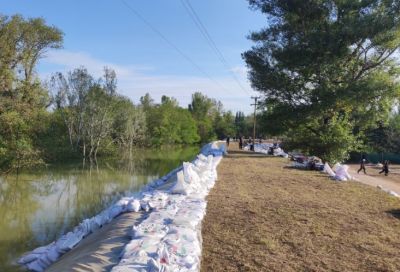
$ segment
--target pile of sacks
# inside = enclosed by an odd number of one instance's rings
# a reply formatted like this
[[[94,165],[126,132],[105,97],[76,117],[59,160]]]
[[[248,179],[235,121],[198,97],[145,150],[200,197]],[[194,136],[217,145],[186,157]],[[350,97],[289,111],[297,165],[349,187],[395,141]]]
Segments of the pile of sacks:
[[[323,172],[328,174],[332,179],[339,181],[346,181],[351,180],[353,179],[351,175],[348,172],[349,167],[348,165],[344,165],[337,163],[331,168],[328,163],[325,163],[324,165]]]
[[[205,197],[217,178],[216,167],[221,159],[221,155],[225,153],[225,147],[212,143],[203,147],[202,152],[193,163],[184,163],[182,167],[175,169],[165,176],[148,184],[141,193],[135,196],[123,198],[94,217],[84,220],[71,231],[61,237],[56,241],[42,247],[37,248],[19,259],[18,263],[33,271],[42,272],[63,254],[75,247],[81,240],[119,215],[126,212],[152,211],[147,219],[141,225],[134,227],[134,238],[125,248],[121,262],[113,271],[125,271],[126,263],[132,264],[133,256],[142,257],[135,259],[135,264],[146,265],[146,272],[156,265],[174,267],[181,265],[193,267],[198,267],[201,253],[200,246],[200,232],[198,228],[205,213]],[[155,189],[162,185],[176,174],[177,180],[168,191],[160,191]],[[162,244],[159,239],[156,245],[154,241],[157,237],[164,240]],[[134,248],[140,248],[140,252],[136,252]],[[145,254],[147,256],[145,264],[143,259]],[[175,237],[177,239],[175,243],[171,243]],[[141,247],[134,247],[136,242]],[[178,248],[181,251],[173,251]],[[134,266],[140,270],[140,266]]]
[[[291,155],[291,159],[295,162],[292,163],[292,167],[301,169],[316,170],[320,171],[324,169],[324,164],[323,164],[321,159],[315,156],[307,157],[303,155]]]
[[[109,223],[112,219],[125,212],[131,212],[148,211],[161,205],[166,200],[167,196],[165,193],[159,192],[143,192],[140,197],[125,197],[120,200],[94,217],[84,220],[77,226],[73,230],[62,236],[56,241],[44,246],[40,247],[25,255],[18,260],[19,264],[23,265],[31,271],[44,271],[49,266],[56,261],[59,257],[73,248],[84,238],[104,225]]]
[[[277,145],[276,145],[268,143],[257,144],[258,143],[254,144],[254,151],[259,153],[263,153],[269,155],[277,156],[281,157],[288,158],[288,154],[284,152],[284,150]],[[251,145],[249,144],[242,149],[246,150],[250,150],[251,149]]]
[[[206,203],[205,198],[210,190],[213,186],[217,177],[216,168],[222,157],[219,157],[199,155],[197,159],[192,163],[184,163],[183,170],[177,173],[177,181],[169,190],[168,200],[165,206],[159,207],[150,213],[149,217],[138,225],[133,227],[132,240],[126,245],[122,254],[120,263],[111,270],[112,272],[139,271],[199,271],[201,254],[201,235],[200,226],[206,210]]]

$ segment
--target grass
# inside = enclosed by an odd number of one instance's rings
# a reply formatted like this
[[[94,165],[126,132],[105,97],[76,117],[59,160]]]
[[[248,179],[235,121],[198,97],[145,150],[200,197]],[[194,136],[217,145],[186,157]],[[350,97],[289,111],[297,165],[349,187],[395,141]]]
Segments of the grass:
[[[207,213],[202,226],[203,248],[202,271],[400,271],[400,222],[399,218],[400,200],[372,187],[354,182],[337,183],[330,180],[324,175],[316,172],[286,168],[287,163],[285,159],[256,156],[246,153],[235,153],[223,159],[218,169],[219,179],[208,197]]]

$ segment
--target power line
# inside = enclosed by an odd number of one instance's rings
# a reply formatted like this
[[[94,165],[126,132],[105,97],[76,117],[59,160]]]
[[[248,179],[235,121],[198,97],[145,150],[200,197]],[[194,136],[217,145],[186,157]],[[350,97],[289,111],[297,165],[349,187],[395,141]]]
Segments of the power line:
[[[129,5],[125,0],[121,0],[122,3],[137,17],[145,24],[154,32],[159,36],[180,55],[195,67],[195,68],[209,79],[219,86],[219,87],[228,92],[228,90],[217,81],[214,79],[198,65],[187,55],[181,50],[173,43],[160,31],[155,27],[148,21],[136,10]]]
[[[251,94],[243,87],[243,86],[240,82],[240,81],[232,70],[229,64],[219,49],[209,33],[195,10],[188,0],[181,0],[181,2],[185,9],[208,44],[219,60],[225,67],[229,72],[240,88],[249,95]]]

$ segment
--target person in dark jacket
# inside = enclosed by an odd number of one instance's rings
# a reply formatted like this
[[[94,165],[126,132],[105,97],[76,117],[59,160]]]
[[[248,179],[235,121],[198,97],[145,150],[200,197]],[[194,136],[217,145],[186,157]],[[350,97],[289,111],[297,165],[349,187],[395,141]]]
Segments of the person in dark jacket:
[[[385,176],[388,176],[389,170],[389,161],[387,160],[385,160],[384,164],[381,171],[380,170],[379,174],[384,173],[385,173]]]
[[[359,173],[362,169],[364,172],[364,174],[366,174],[366,170],[365,166],[366,160],[363,158],[360,163],[360,169],[356,172]]]
[[[243,149],[243,138],[241,135],[239,138],[239,149]]]
[[[227,148],[228,146],[229,148],[230,139],[229,135],[226,139]]]

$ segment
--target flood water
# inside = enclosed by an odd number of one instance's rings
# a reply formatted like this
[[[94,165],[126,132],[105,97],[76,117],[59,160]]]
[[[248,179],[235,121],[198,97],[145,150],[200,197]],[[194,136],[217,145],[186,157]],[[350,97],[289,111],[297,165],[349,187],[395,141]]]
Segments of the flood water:
[[[175,148],[156,150],[139,150],[123,158],[105,159],[99,160],[97,166],[91,167],[87,165],[83,168],[81,163],[67,163],[27,173],[22,173],[17,176],[11,175],[0,177],[0,271],[4,272],[15,271],[22,271],[20,267],[16,266],[15,262],[24,252],[32,250],[39,246],[45,245],[71,230],[84,219],[95,215],[114,202],[124,196],[140,191],[143,186],[155,179],[159,178],[180,165],[184,161],[191,161],[199,151],[199,147]]]

